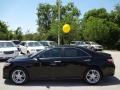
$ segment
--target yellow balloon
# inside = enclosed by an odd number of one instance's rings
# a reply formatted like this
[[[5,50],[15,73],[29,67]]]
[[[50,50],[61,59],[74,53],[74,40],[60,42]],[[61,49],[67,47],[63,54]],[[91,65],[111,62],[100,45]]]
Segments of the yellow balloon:
[[[69,33],[70,31],[70,25],[69,24],[65,24],[63,27],[63,32],[65,33]]]

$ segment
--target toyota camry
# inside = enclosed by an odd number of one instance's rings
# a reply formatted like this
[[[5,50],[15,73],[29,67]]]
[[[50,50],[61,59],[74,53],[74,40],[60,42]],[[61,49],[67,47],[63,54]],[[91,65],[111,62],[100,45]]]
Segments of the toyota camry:
[[[44,50],[42,50],[36,53],[30,55],[22,56],[15,57],[10,59],[6,62],[4,67],[3,70],[3,78],[11,80],[13,83],[18,84],[23,84],[30,80],[38,80],[59,79],[77,79],[81,80],[81,79],[90,84],[96,84],[104,77],[108,76],[112,76],[114,75],[115,67],[113,60],[110,54],[99,52],[95,52],[90,50],[86,48],[74,46],[56,46],[56,47]]]

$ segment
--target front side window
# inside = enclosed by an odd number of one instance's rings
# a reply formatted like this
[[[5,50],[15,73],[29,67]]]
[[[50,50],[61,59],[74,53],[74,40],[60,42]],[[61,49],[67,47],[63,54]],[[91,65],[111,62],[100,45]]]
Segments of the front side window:
[[[88,54],[83,51],[79,49],[73,48],[66,48],[64,51],[64,57],[77,57],[88,56]]]
[[[41,55],[40,54],[41,58],[56,57],[60,57],[61,55],[61,49],[59,48],[56,48],[49,50],[45,52]]]

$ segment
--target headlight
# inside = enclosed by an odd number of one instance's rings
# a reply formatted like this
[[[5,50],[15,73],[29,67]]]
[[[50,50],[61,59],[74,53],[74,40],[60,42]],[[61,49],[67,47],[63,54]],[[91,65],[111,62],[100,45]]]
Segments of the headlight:
[[[6,62],[4,66],[8,66],[12,64],[8,62]]]

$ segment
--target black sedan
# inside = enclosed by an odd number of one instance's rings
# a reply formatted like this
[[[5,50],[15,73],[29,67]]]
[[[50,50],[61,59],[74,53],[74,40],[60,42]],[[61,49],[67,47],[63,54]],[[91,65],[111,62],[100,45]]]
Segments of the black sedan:
[[[44,50],[43,50],[35,54],[30,55],[26,56],[21,56],[13,58],[7,61],[3,69],[3,78],[6,79],[10,79],[13,83],[18,84],[22,84],[30,80],[56,79],[82,79],[88,83],[91,84],[95,84],[99,82],[102,78],[103,77],[108,76],[112,76],[114,75],[115,67],[114,63],[110,54],[98,52],[95,52],[82,47],[72,46],[58,46],[50,49]]]

